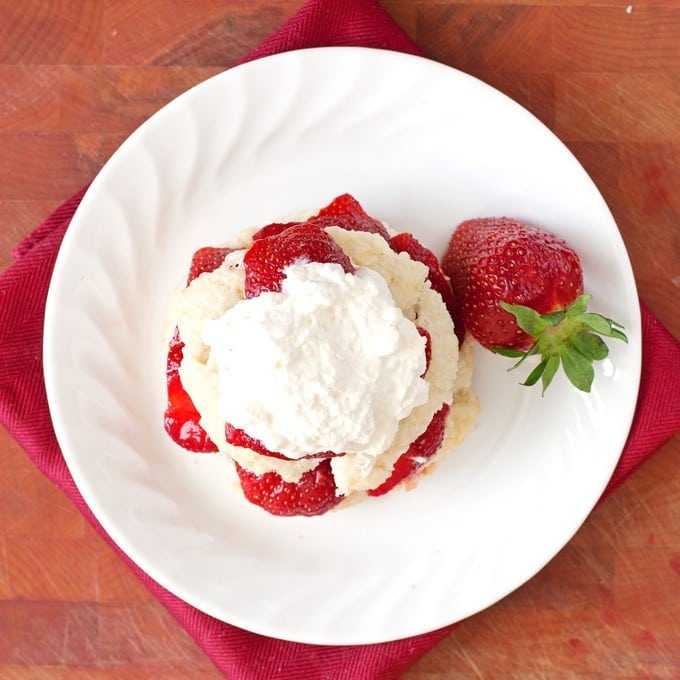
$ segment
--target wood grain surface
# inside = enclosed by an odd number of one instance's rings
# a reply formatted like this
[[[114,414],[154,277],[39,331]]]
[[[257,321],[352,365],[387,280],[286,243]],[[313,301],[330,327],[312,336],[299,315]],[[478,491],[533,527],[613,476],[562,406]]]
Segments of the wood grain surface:
[[[597,183],[617,220],[632,260],[641,297],[676,337],[680,337],[680,2],[672,0],[646,2],[607,0],[469,0],[463,4],[432,0],[383,0],[385,8],[429,56],[479,77],[525,105],[567,144]],[[155,110],[192,85],[228,67],[294,14],[302,2],[263,0],[0,0],[0,270],[11,264],[10,249],[59,204],[92,178],[116,147]],[[680,437],[673,438],[612,497],[596,509],[570,543],[530,582],[491,608],[466,621],[403,675],[405,680],[491,678],[680,678]],[[8,434],[1,430],[2,473],[0,477],[0,678],[80,679],[217,678],[221,675],[168,613],[146,591],[59,491],[44,479]]]

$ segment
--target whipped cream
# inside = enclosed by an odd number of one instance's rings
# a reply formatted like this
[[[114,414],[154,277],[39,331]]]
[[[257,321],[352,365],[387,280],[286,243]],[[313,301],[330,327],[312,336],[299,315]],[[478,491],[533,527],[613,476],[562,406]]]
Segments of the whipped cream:
[[[314,452],[354,453],[377,458],[394,440],[400,422],[416,407],[428,401],[428,384],[422,377],[426,369],[425,340],[396,304],[384,278],[374,270],[358,266],[355,273],[345,273],[339,264],[296,263],[286,268],[281,292],[265,292],[256,297],[238,302],[217,319],[205,321],[203,336],[218,372],[220,417],[260,441],[268,448],[295,460]]]

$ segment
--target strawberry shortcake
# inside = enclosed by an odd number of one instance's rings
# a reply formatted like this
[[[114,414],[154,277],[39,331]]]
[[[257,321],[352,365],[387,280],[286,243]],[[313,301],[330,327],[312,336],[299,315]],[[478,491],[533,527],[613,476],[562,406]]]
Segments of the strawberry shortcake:
[[[320,515],[335,507],[368,496],[381,496],[400,486],[409,486],[463,440],[478,412],[477,400],[471,391],[472,349],[457,314],[451,287],[435,256],[408,233],[392,234],[383,223],[367,215],[352,195],[344,194],[305,220],[269,224],[257,231],[245,230],[228,246],[202,248],[193,255],[186,285],[176,295],[170,309],[171,336],[167,364],[168,405],[165,414],[165,429],[175,442],[189,451],[227,454],[233,461],[246,499],[274,515]]]

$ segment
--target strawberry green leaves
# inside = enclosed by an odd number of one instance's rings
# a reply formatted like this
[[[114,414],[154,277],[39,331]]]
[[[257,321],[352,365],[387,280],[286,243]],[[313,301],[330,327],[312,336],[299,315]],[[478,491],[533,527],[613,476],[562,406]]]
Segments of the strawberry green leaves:
[[[623,328],[618,322],[598,314],[586,311],[591,296],[583,293],[566,309],[541,315],[529,307],[499,302],[500,307],[514,316],[518,326],[535,340],[527,351],[505,348],[493,348],[494,353],[519,359],[509,370],[517,368],[530,356],[539,355],[541,359],[522,384],[530,387],[541,380],[544,394],[561,365],[569,381],[579,390],[589,393],[594,377],[593,362],[604,360],[610,351],[601,336],[627,341]]]

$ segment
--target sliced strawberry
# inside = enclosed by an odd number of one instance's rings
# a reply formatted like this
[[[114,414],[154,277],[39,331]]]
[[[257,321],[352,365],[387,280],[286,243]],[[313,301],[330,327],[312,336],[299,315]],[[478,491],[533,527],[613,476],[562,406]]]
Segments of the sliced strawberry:
[[[454,330],[459,342],[462,343],[465,335],[465,328],[460,309],[456,302],[452,286],[442,269],[440,264],[433,252],[424,246],[411,234],[406,231],[395,236],[390,239],[390,245],[395,252],[405,252],[413,259],[423,263],[427,266],[429,271],[428,278],[433,289],[440,294],[454,323]]]
[[[175,442],[187,450],[204,453],[217,451],[217,448],[199,423],[200,415],[189,396],[183,387],[179,374],[179,369],[183,356],[184,343],[180,339],[179,331],[176,327],[174,335],[170,343],[167,361],[167,374],[166,372],[168,400],[164,418],[164,424],[166,431]]]
[[[222,247],[203,247],[195,252],[192,259],[187,280],[187,286],[194,279],[204,272],[211,272],[218,268],[223,262],[226,257],[233,249]]]
[[[362,231],[379,234],[389,241],[389,234],[381,222],[369,216],[355,198],[349,194],[345,193],[337,197],[327,206],[323,208],[314,216],[308,219],[308,223],[312,223],[322,227],[337,226],[347,230]]]
[[[430,364],[431,358],[431,348],[432,344],[431,335],[426,329],[420,326],[416,326],[417,331],[421,336],[425,338],[426,343],[425,345],[425,349],[426,367],[423,376],[426,374]]]
[[[290,227],[300,224],[300,222],[287,222],[285,223],[271,223],[261,228],[253,234],[252,239],[255,240],[272,236],[276,236]]]
[[[391,474],[383,483],[374,489],[368,491],[369,496],[381,496],[392,490],[395,486],[421,469],[438,450],[443,440],[446,421],[449,411],[449,406],[445,403],[434,416],[427,428],[396,461]]]
[[[279,474],[273,471],[258,475],[236,464],[236,468],[243,492],[248,501],[261,507],[271,514],[282,516],[303,515],[308,516],[321,515],[342,501],[342,496],[336,495],[336,487],[330,466],[330,461],[324,460],[313,469],[303,474],[298,482],[284,482]]]
[[[229,423],[225,423],[225,438],[227,442],[235,446],[249,449],[259,454],[285,460],[287,459],[283,454],[271,451],[265,447],[260,440],[250,436],[243,430],[235,427]]]
[[[259,454],[285,460],[292,460],[280,452],[270,451],[259,439],[250,436],[243,430],[235,427],[229,423],[225,423],[225,437],[227,442],[233,445],[249,449]],[[330,451],[325,452],[311,453],[302,458],[329,458],[344,455],[343,453],[338,454]]]
[[[307,219],[304,223],[311,224],[324,228],[330,226],[337,226],[347,230],[356,231],[362,231],[379,234],[389,241],[389,234],[381,222],[369,216],[354,197],[346,193],[335,198],[330,204],[323,208],[315,215]],[[288,222],[286,223],[274,223],[267,225],[256,232],[253,236],[253,241],[270,236],[276,235],[301,222]]]
[[[295,224],[275,235],[256,240],[244,256],[245,286],[245,298],[252,298],[264,291],[280,292],[285,270],[286,266],[296,263],[315,262],[340,264],[346,272],[354,272],[354,267],[349,258],[335,241],[320,227],[310,224]]]

